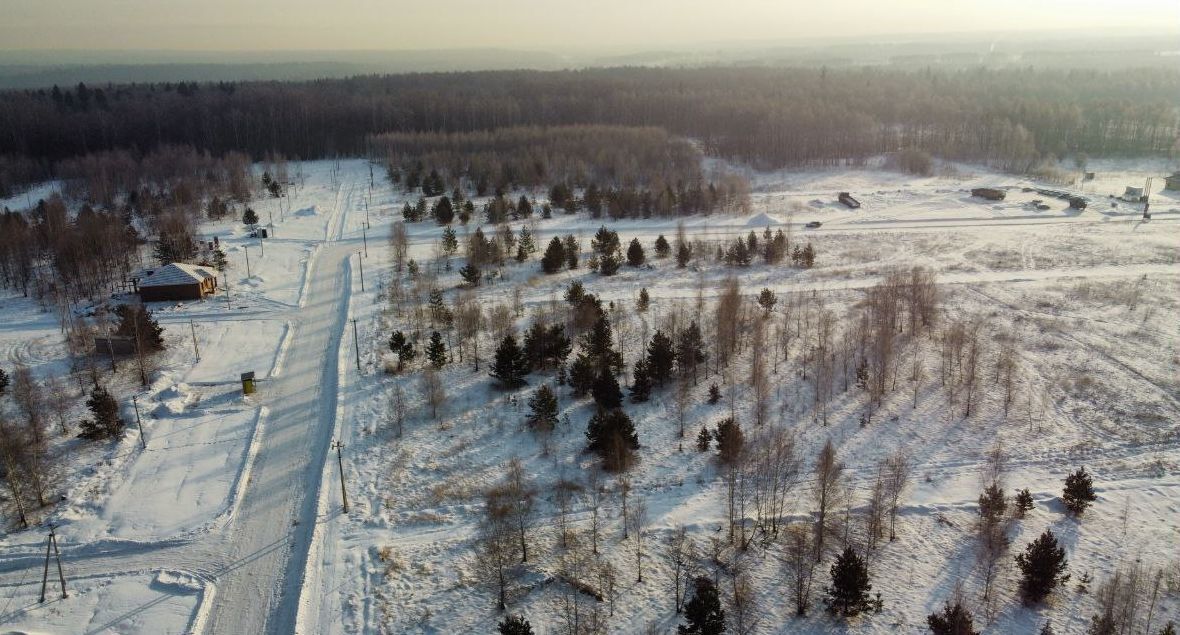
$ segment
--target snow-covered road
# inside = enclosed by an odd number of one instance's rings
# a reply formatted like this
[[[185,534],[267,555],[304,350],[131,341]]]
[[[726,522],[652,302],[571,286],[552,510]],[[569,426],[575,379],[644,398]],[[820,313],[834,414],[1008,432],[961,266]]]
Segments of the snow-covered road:
[[[335,424],[338,383],[337,358],[348,309],[351,274],[348,259],[358,251],[354,241],[345,238],[345,218],[354,202],[355,183],[341,183],[334,210],[327,222],[324,237],[309,259],[298,312],[291,312],[291,332],[288,345],[278,357],[283,371],[274,380],[262,382],[255,402],[266,410],[251,458],[243,469],[238,499],[223,525],[210,531],[152,541],[108,540],[100,542],[62,545],[71,578],[104,578],[162,570],[179,571],[201,581],[205,588],[189,630],[228,634],[294,633],[302,581],[315,525],[324,464],[329,452]],[[40,573],[40,552],[8,550],[0,557],[0,588],[17,588]]]

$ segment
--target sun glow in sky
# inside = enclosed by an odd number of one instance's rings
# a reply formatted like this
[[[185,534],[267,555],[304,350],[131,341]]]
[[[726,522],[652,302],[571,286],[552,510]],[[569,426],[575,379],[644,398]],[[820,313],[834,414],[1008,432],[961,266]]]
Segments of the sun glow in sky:
[[[1119,28],[1176,28],[1180,23],[1180,1],[1171,0],[683,0],[289,0],[0,0],[0,49],[150,49],[204,51],[446,49],[489,47],[512,49],[583,50],[653,49],[663,46],[871,35]]]

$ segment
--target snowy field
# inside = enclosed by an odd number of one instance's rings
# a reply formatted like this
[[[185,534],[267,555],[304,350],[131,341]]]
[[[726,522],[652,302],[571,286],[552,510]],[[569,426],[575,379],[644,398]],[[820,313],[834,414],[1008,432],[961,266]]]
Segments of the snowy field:
[[[1153,221],[1142,223],[1138,209],[1099,207],[1079,212],[1056,200],[1045,212],[1031,207],[1033,182],[960,166],[955,176],[922,178],[875,170],[755,174],[751,215],[686,220],[689,238],[721,239],[791,225],[795,240],[812,241],[820,256],[812,270],[758,264],[742,270],[711,262],[680,271],[670,259],[651,261],[655,236],[674,237],[672,220],[612,222],[560,215],[530,223],[542,251],[552,235],[575,233],[584,249],[600,223],[617,231],[624,246],[638,236],[652,265],[605,279],[584,269],[544,277],[536,261],[506,266],[508,280],[475,290],[483,309],[510,304],[514,287],[521,290],[518,335],[539,311],[562,310],[561,294],[572,280],[623,310],[610,312],[628,364],[637,358],[641,336],[664,326],[674,307],[691,315],[699,296],[709,305],[726,274],[737,274],[747,298],[771,287],[782,303],[817,293],[837,316],[851,309],[890,269],[922,265],[937,272],[945,319],[985,318],[988,344],[1009,336],[1020,344],[1022,394],[1006,418],[988,369],[987,394],[969,419],[953,414],[936,382],[933,350],[913,404],[910,381],[888,395],[873,424],[861,428],[862,391],[836,391],[825,427],[811,407],[810,389],[790,357],[773,376],[772,420],[793,433],[808,471],[820,446],[830,438],[853,478],[853,532],[879,460],[902,448],[916,461],[914,483],[900,512],[899,539],[871,553],[874,588],[882,592],[885,611],[849,622],[850,632],[917,632],[958,586],[980,622],[976,519],[985,454],[999,442],[1009,456],[1004,486],[1031,489],[1037,508],[1008,529],[1012,547],[1000,576],[997,614],[986,632],[1031,633],[1050,620],[1059,634],[1084,632],[1095,609],[1093,588],[1116,568],[1138,560],[1180,584],[1180,399],[1180,331],[1180,197],[1157,191]],[[531,562],[515,571],[508,611],[526,614],[539,633],[566,632],[554,492],[560,479],[578,484],[570,522],[583,533],[590,523],[584,431],[593,403],[557,388],[563,420],[548,451],[524,425],[531,390],[553,376],[531,375],[529,387],[511,394],[494,389],[486,367],[475,373],[470,362],[448,364],[442,372],[448,404],[434,420],[420,397],[416,371],[396,378],[386,374],[388,333],[409,327],[379,287],[352,298],[352,312],[360,319],[363,371],[342,390],[346,467],[352,507],[345,522],[324,523],[317,556],[325,580],[313,575],[302,615],[306,632],[487,632],[498,618],[494,591],[477,572],[475,545],[484,491],[502,481],[509,459],[519,458],[538,493]],[[617,482],[607,482],[603,555],[619,572],[620,586],[608,632],[675,632],[670,566],[661,551],[676,526],[687,527],[703,551],[725,525],[725,489],[713,455],[692,449],[696,430],[731,413],[727,398],[715,407],[704,404],[706,386],[723,380],[715,374],[696,387],[683,452],[677,449],[674,395],[657,389],[650,403],[624,406],[636,423],[642,448],[630,478],[631,496],[645,498],[648,508],[644,582],[637,584],[632,541],[624,541]],[[789,604],[779,544],[756,546],[741,556],[755,588],[759,633],[840,632],[845,628],[818,609],[798,620]],[[1047,527],[1065,544],[1074,578],[1092,577],[1090,594],[1063,588],[1046,607],[1020,608],[1011,556]],[[1079,523],[1066,515],[1059,499],[1064,475],[1082,464],[1094,473],[1100,501]],[[394,382],[401,383],[412,413],[403,439],[392,432],[388,404]],[[426,260],[440,231],[427,223],[411,226],[411,256]],[[805,520],[812,506],[807,476],[793,491],[790,519]],[[1121,195],[1122,184],[1140,184],[1146,171],[1121,169],[1099,181]],[[1154,623],[1180,618],[1180,598],[1174,585],[1158,607]],[[1008,199],[997,204],[970,197],[969,189],[980,186],[1012,186]],[[739,420],[749,423],[751,396],[743,381],[732,408]],[[438,280],[449,302],[456,295],[458,260]],[[834,193],[850,189],[865,205],[857,212],[836,203]],[[632,309],[639,287],[647,287],[653,304],[642,316]],[[817,603],[830,559],[819,567],[812,600]],[[336,492],[326,492],[322,510],[339,509]],[[387,253],[380,253],[382,281],[392,276]],[[1086,195],[1097,202],[1105,194],[1087,183]],[[342,351],[341,366],[350,374],[351,351]],[[707,575],[715,570],[703,557],[696,566]],[[818,231],[801,228],[812,219],[824,222]],[[489,358],[493,348],[486,335],[481,358]]]
[[[570,519],[580,531],[588,524],[584,427],[594,404],[558,388],[563,423],[546,449],[524,425],[529,395],[548,375],[533,374],[526,388],[511,394],[493,389],[486,369],[492,337],[481,335],[481,370],[455,360],[441,371],[448,400],[439,417],[431,418],[417,389],[423,356],[402,376],[386,374],[388,336],[408,324],[388,304],[392,269],[385,236],[410,196],[395,190],[379,175],[371,192],[366,161],[306,163],[292,201],[258,200],[252,205],[276,230],[264,248],[231,220],[202,227],[208,239],[216,235],[230,256],[229,293],[199,303],[153,304],[168,343],[150,388],[142,389],[129,361],[110,378],[131,422],[136,394],[148,449],[142,450],[135,423],[113,445],[89,444],[59,434],[53,449],[66,459],[56,476],[65,498],[41,521],[57,521],[68,576],[79,581],[75,597],[37,606],[42,529],[0,533],[0,608],[0,632],[188,632],[207,623],[218,632],[248,632],[254,622],[210,613],[269,606],[276,621],[302,633],[488,633],[498,618],[493,592],[476,573],[474,544],[484,491],[502,480],[508,460],[518,457],[539,493],[531,562],[515,571],[508,610],[527,615],[538,633],[555,633],[563,623],[553,487],[559,479],[578,484]],[[1018,342],[1023,370],[1020,396],[1006,418],[988,369],[986,395],[969,419],[952,412],[936,379],[936,352],[928,349],[927,378],[889,392],[870,426],[860,426],[863,392],[837,390],[823,426],[791,353],[772,373],[772,424],[790,430],[807,467],[827,439],[836,446],[856,486],[854,518],[882,457],[904,447],[917,463],[894,541],[872,552],[871,571],[885,611],[849,622],[849,632],[916,632],[959,584],[972,607],[980,595],[975,525],[983,455],[999,441],[1009,456],[1005,487],[1031,489],[1037,508],[1009,529],[1013,553],[1048,526],[1064,542],[1075,579],[1087,572],[1097,582],[1134,559],[1166,571],[1180,589],[1180,224],[1180,196],[1157,192],[1149,224],[1129,204],[1111,209],[1106,195],[1143,182],[1145,167],[1109,164],[1085,190],[1090,210],[1034,209],[1028,181],[958,165],[953,176],[915,177],[876,169],[754,173],[750,214],[686,218],[688,237],[715,241],[781,227],[817,249],[817,265],[810,271],[762,264],[733,269],[707,259],[686,270],[652,256],[655,236],[675,237],[673,219],[615,222],[563,215],[529,221],[541,251],[553,235],[576,234],[587,259],[590,238],[601,223],[644,244],[651,265],[604,279],[584,268],[544,277],[536,259],[505,266],[506,279],[474,291],[483,309],[510,304],[519,288],[518,334],[543,310],[564,310],[561,294],[573,280],[620,309],[611,314],[628,366],[637,359],[641,339],[702,300],[706,316],[725,276],[735,273],[747,298],[771,287],[782,305],[815,296],[840,317],[892,268],[922,265],[937,272],[944,318],[985,318],[990,342],[1007,336]],[[735,398],[710,407],[703,397],[716,372],[694,388],[683,452],[676,447],[674,394],[665,387],[644,404],[625,404],[641,438],[640,463],[629,473],[632,498],[647,501],[643,583],[637,583],[632,541],[623,541],[616,480],[608,479],[601,554],[618,570],[618,591],[608,632],[675,632],[670,573],[661,548],[676,526],[686,526],[704,551],[726,524],[725,489],[713,455],[694,450],[695,431],[731,413],[750,422],[750,389],[740,380]],[[57,320],[26,299],[0,298],[0,353],[6,367],[19,360],[44,380],[67,373]],[[756,544],[741,557],[757,593],[758,633],[843,632],[845,627],[819,610],[795,619],[786,594],[780,544]],[[1096,602],[1070,585],[1041,608],[1020,608],[1010,556],[999,581],[1000,609],[987,633],[1032,633],[1049,619],[1058,633],[1083,633]],[[1099,501],[1079,522],[1065,515],[1059,499],[1063,476],[1081,464],[1094,473]],[[274,579],[243,587],[232,576],[275,552],[274,534],[283,554]],[[429,222],[409,226],[412,258],[427,264],[442,230]],[[307,409],[332,408],[296,441],[289,401],[307,391]],[[410,408],[404,436],[396,439],[389,422],[387,401],[395,383],[402,386]],[[327,440],[341,439],[350,513],[340,511],[340,482]],[[793,490],[788,518],[803,521],[811,510],[807,478]],[[457,295],[462,252],[437,279],[448,303]],[[994,204],[970,197],[970,187],[1012,186],[1007,200]],[[1155,615],[1180,620],[1180,593],[1164,593]],[[237,376],[250,369],[262,379],[258,395],[242,397]],[[853,212],[835,202],[836,191],[851,191],[865,206]],[[647,313],[633,311],[641,286],[653,299]],[[360,373],[348,320],[357,319]],[[817,569],[815,600],[826,579],[827,561]],[[747,378],[745,354],[732,374]],[[708,575],[714,570],[704,557],[695,566]],[[293,477],[273,469],[298,464]]]

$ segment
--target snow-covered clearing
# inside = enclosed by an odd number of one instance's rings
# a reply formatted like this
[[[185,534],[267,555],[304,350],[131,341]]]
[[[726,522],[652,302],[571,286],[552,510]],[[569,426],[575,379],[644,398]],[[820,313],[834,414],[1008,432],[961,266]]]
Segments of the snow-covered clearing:
[[[390,331],[409,327],[387,302],[392,269],[385,236],[408,196],[379,179],[370,193],[367,162],[307,162],[292,200],[255,200],[260,218],[277,224],[264,249],[235,221],[206,225],[230,255],[229,292],[203,302],[153,306],[168,343],[149,389],[140,389],[131,360],[109,378],[134,422],[130,395],[136,394],[148,447],[142,451],[135,425],[109,446],[58,437],[64,498],[44,520],[56,521],[74,597],[41,606],[35,603],[45,536],[40,529],[0,534],[0,628],[29,632],[405,633],[489,632],[497,618],[493,591],[476,576],[473,543],[486,489],[502,480],[508,460],[520,457],[539,494],[531,562],[515,571],[509,611],[526,613],[538,633],[558,632],[561,624],[553,484],[562,478],[581,485],[569,518],[581,531],[588,520],[584,426],[594,406],[558,388],[563,418],[548,451],[524,425],[528,395],[551,375],[533,374],[528,387],[512,394],[493,389],[486,369],[492,337],[480,335],[481,371],[458,359],[441,370],[448,401],[437,419],[430,418],[417,388],[423,356],[402,376],[385,374]],[[688,237],[715,241],[780,227],[815,246],[819,261],[811,271],[761,264],[735,270],[708,260],[686,270],[653,257],[652,240],[676,231],[672,219],[617,222],[562,215],[529,221],[541,251],[553,235],[576,234],[587,257],[589,238],[601,223],[643,243],[651,265],[604,279],[584,268],[543,277],[536,260],[505,266],[506,279],[474,291],[483,309],[512,304],[516,286],[523,311],[513,320],[519,333],[539,310],[563,310],[562,291],[573,280],[620,309],[610,312],[629,367],[647,338],[677,310],[691,316],[700,297],[708,317],[722,279],[735,273],[746,297],[771,287],[782,305],[818,297],[840,317],[892,268],[923,265],[937,272],[947,318],[987,317],[989,334],[1018,340],[1024,373],[1021,396],[1006,417],[993,387],[969,419],[949,409],[931,357],[914,406],[908,380],[888,395],[871,424],[862,428],[863,393],[837,390],[823,425],[793,357],[779,363],[771,379],[773,424],[791,429],[808,469],[819,447],[830,438],[849,468],[859,507],[880,458],[905,447],[918,465],[899,523],[899,538],[872,553],[873,583],[885,600],[885,612],[850,622],[852,632],[917,632],[961,580],[969,604],[979,600],[974,524],[984,453],[1000,440],[1010,456],[1006,488],[1029,487],[1038,507],[1009,530],[1014,552],[1048,526],[1065,544],[1075,578],[1088,571],[1095,581],[1135,557],[1180,579],[1180,402],[1180,231],[1180,198],[1160,193],[1148,224],[1129,206],[1110,208],[1104,195],[1141,182],[1144,171],[1113,166],[1084,192],[1095,202],[1087,211],[1033,209],[1025,181],[962,166],[954,176],[920,178],[872,169],[754,174],[753,209],[746,216],[686,218]],[[673,391],[658,388],[648,404],[626,404],[643,444],[629,486],[648,505],[643,583],[637,583],[631,541],[623,541],[614,479],[604,509],[602,558],[617,567],[619,586],[609,632],[673,632],[677,623],[662,545],[676,526],[686,526],[704,550],[726,523],[724,486],[712,455],[695,452],[695,432],[729,414],[730,400],[707,406],[703,397],[716,372],[694,388],[683,452],[678,449]],[[27,364],[39,377],[66,376],[66,358],[55,319],[23,298],[0,299],[0,355]],[[779,545],[756,543],[743,558],[757,594],[760,633],[838,632],[845,628],[821,611],[796,619],[785,595]],[[1044,608],[1019,608],[1010,557],[999,584],[1001,608],[988,632],[1031,632],[1049,618],[1059,633],[1082,632],[1094,610],[1094,596],[1061,589]],[[1078,523],[1064,514],[1058,499],[1064,474],[1083,463],[1094,473],[1100,501]],[[442,229],[428,222],[409,226],[412,257],[427,267]],[[752,435],[746,355],[733,366],[738,388],[731,408]],[[404,436],[396,439],[388,419],[388,395],[400,383],[410,408]],[[806,477],[793,492],[790,519],[805,520],[811,505]],[[971,199],[968,189],[981,185],[1014,186],[999,204]],[[341,439],[350,510],[343,514],[333,439]],[[448,303],[455,298],[461,255],[438,278]],[[262,379],[257,395],[241,397],[237,375],[251,369]],[[1167,593],[1156,613],[1180,619],[1180,595]],[[865,206],[853,212],[835,202],[835,192],[848,190]],[[632,309],[640,286],[653,300],[644,315]],[[816,600],[826,577],[827,561],[817,569]]]
[[[688,237],[719,240],[790,225],[796,239],[814,243],[820,263],[811,271],[761,265],[735,270],[709,261],[699,270],[678,270],[670,260],[652,260],[655,236],[674,237],[675,222],[664,219],[618,222],[563,216],[529,222],[542,251],[552,235],[575,233],[584,248],[600,223],[617,230],[623,243],[640,238],[653,265],[604,279],[583,269],[544,277],[536,261],[506,266],[507,280],[474,291],[483,309],[512,304],[512,288],[521,289],[518,334],[540,310],[564,310],[561,294],[572,280],[625,309],[612,315],[628,366],[637,358],[641,337],[664,327],[674,307],[691,315],[699,296],[709,317],[722,278],[735,273],[746,297],[771,287],[783,303],[817,294],[841,316],[892,268],[922,265],[937,271],[947,319],[988,318],[989,346],[1000,333],[1020,341],[1025,396],[1006,418],[988,372],[988,397],[968,420],[951,412],[937,383],[934,351],[913,407],[908,380],[888,397],[871,425],[860,427],[864,398],[856,388],[836,392],[825,427],[811,406],[809,382],[799,379],[797,362],[789,359],[773,376],[772,419],[793,432],[808,471],[820,446],[830,438],[849,468],[859,511],[880,459],[904,447],[918,466],[901,514],[899,538],[872,553],[873,588],[882,592],[886,610],[848,623],[852,632],[919,632],[958,584],[979,615],[975,520],[985,454],[998,440],[1010,455],[1004,486],[1030,489],[1038,507],[1008,530],[1013,552],[1005,557],[997,615],[987,632],[1032,632],[1049,619],[1059,633],[1084,632],[1095,609],[1093,595],[1064,589],[1044,608],[1020,608],[1011,556],[1047,527],[1066,545],[1075,579],[1089,573],[1095,585],[1116,568],[1138,559],[1180,580],[1180,465],[1178,321],[1180,314],[1180,203],[1174,194],[1157,197],[1154,220],[1143,224],[1137,210],[1030,209],[1031,196],[1015,188],[997,205],[970,198],[970,187],[1031,183],[965,167],[956,177],[920,178],[872,170],[759,176],[750,216],[688,218]],[[552,375],[532,374],[528,388],[510,394],[494,389],[485,367],[494,345],[482,335],[481,371],[454,360],[441,371],[448,405],[432,420],[420,395],[417,371],[396,377],[385,374],[388,334],[409,324],[388,307],[387,287],[370,284],[365,294],[353,293],[351,312],[359,320],[362,372],[342,388],[342,429],[351,511],[339,518],[339,491],[325,487],[322,534],[310,569],[324,576],[306,589],[301,632],[487,632],[498,618],[494,591],[477,574],[474,544],[486,489],[502,481],[508,460],[520,457],[539,495],[530,563],[516,570],[508,611],[526,614],[539,634],[564,631],[553,484],[563,478],[580,484],[570,521],[584,533],[590,522],[585,478],[594,459],[583,451],[592,402],[558,388],[562,419],[549,453],[524,424],[529,395]],[[636,583],[632,541],[624,541],[616,482],[608,482],[603,556],[619,570],[619,591],[608,632],[674,632],[669,565],[660,550],[676,526],[687,526],[703,552],[725,526],[725,488],[713,458],[692,448],[696,430],[729,414],[728,400],[708,407],[703,394],[716,373],[695,388],[683,453],[678,451],[673,390],[658,388],[648,404],[626,404],[643,444],[629,487],[649,505],[643,583]],[[837,632],[845,628],[818,609],[798,620],[788,602],[779,546],[757,544],[742,557],[755,589],[760,633]],[[1084,463],[1094,474],[1100,501],[1079,523],[1065,515],[1059,499],[1064,474]],[[404,438],[396,438],[387,412],[394,383],[401,383],[411,411]],[[410,226],[411,256],[426,261],[441,230],[426,223]],[[746,356],[735,371],[740,386],[733,409],[740,421],[752,421]],[[811,506],[807,476],[792,493],[791,519],[807,519]],[[1157,606],[1156,623],[1180,617],[1180,597],[1173,590]],[[385,283],[393,273],[386,249],[365,262]],[[851,190],[866,206],[853,212],[835,203],[835,191]],[[632,310],[639,287],[647,287],[653,304],[642,317]],[[461,257],[438,283],[453,300]],[[813,602],[827,580],[828,559],[818,568]],[[351,351],[341,350],[341,369],[352,376]],[[1142,182],[1133,169],[1109,181]],[[818,231],[801,228],[811,219],[824,222]],[[714,571],[703,556],[700,571]]]

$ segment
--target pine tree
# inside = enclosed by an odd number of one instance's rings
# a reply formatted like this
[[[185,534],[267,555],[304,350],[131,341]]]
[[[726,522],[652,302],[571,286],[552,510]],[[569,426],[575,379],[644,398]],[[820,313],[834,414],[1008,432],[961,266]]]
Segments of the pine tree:
[[[561,239],[555,236],[551,240],[541,260],[542,270],[547,274],[553,274],[559,272],[565,264],[565,254]]]
[[[872,588],[867,565],[851,546],[846,548],[833,564],[830,571],[831,577],[831,586],[824,589],[827,595],[825,600],[829,612],[846,617],[855,616],[874,607],[874,603],[868,595]]]
[[[593,415],[588,423],[586,433],[589,449],[602,459],[604,470],[615,472],[625,470],[631,463],[632,454],[639,448],[638,438],[632,421],[622,410],[600,410]]]
[[[517,250],[515,256],[515,260],[519,263],[525,262],[528,258],[528,252],[523,243],[524,242],[518,243]]]
[[[542,384],[530,399],[529,404],[531,412],[528,422],[533,431],[550,432],[556,427],[558,419],[558,404],[556,396],[552,389],[546,384]]]
[[[651,379],[655,385],[661,386],[672,376],[675,360],[675,353],[671,339],[658,329],[653,336],[647,351],[647,360]]]
[[[1175,625],[1171,620],[1159,631],[1159,635],[1177,635]]]
[[[530,218],[533,212],[533,206],[525,195],[521,195],[516,207],[517,213],[521,218]]]
[[[536,252],[537,248],[531,231],[528,227],[521,227],[518,245],[518,249],[523,251],[526,255],[530,255]]]
[[[800,262],[804,268],[811,268],[814,266],[815,256],[815,252],[810,242],[804,248],[802,252]]]
[[[720,635],[726,633],[725,612],[722,608],[718,592],[712,580],[707,577],[701,576],[694,579],[694,590],[692,599],[686,603],[684,609],[686,624],[678,626],[678,635]]]
[[[645,261],[645,256],[643,248],[637,237],[631,241],[627,251],[627,261],[630,267],[638,267],[643,265]]]
[[[610,255],[600,257],[598,261],[598,271],[601,275],[609,277],[615,275],[618,271],[620,264],[619,260],[616,255],[612,254]]]
[[[250,207],[246,207],[243,213],[242,221],[245,225],[252,226],[259,224],[259,218],[256,212]]]
[[[721,394],[719,388],[716,384],[711,384],[709,389],[708,396],[708,402],[710,405],[714,405],[718,403],[721,398]]]
[[[93,440],[113,438],[121,432],[125,424],[120,416],[117,402],[104,387],[98,386],[91,394],[86,403],[92,415],[91,419],[83,420],[80,425],[80,437]]]
[[[480,269],[471,263],[469,262],[459,270],[459,273],[464,282],[465,286],[472,287],[477,287],[480,283],[482,273]]]
[[[7,373],[0,367],[0,395],[3,395],[10,383],[10,379]]]
[[[997,483],[993,482],[992,484],[986,487],[981,494],[978,501],[980,515],[986,523],[993,524],[999,521],[1003,516],[1007,508],[1007,500],[1004,493]]]
[[[974,630],[973,623],[973,618],[969,610],[964,607],[960,601],[956,601],[953,605],[948,601],[940,613],[934,613],[928,616],[927,622],[931,631],[934,635],[979,635],[979,632]]]
[[[1067,509],[1076,516],[1080,516],[1096,499],[1091,476],[1087,472],[1083,466],[1066,477],[1062,499]]]
[[[497,379],[504,388],[513,389],[518,388],[526,384],[525,377],[529,371],[529,363],[524,353],[520,348],[512,335],[506,335],[496,351],[491,376]]]
[[[446,363],[447,359],[446,348],[441,335],[438,331],[433,331],[427,347],[427,357],[435,368],[442,368]]]
[[[434,204],[432,212],[434,218],[437,224],[442,225],[448,225],[454,220],[454,210],[450,199],[444,195]]]
[[[706,426],[702,426],[697,436],[697,450],[703,453],[708,451],[712,440],[712,435]]]
[[[539,370],[549,366],[562,364],[570,352],[570,342],[565,333],[565,328],[563,324],[555,324],[547,326],[540,322],[535,322],[525,333],[523,348],[532,370]]]
[[[719,423],[713,436],[716,440],[719,460],[726,465],[736,464],[744,447],[744,436],[737,421],[730,416]]]
[[[698,365],[705,361],[704,345],[702,333],[696,321],[692,321],[688,327],[681,332],[677,343],[676,358],[681,373],[686,375],[691,371],[695,385]]]
[[[121,305],[116,308],[116,314],[120,320],[115,333],[120,336],[136,338],[139,346],[146,352],[160,351],[164,349],[163,330],[152,314],[143,305]]]
[[[498,631],[499,635],[535,635],[528,620],[522,616],[508,615],[498,624]]]
[[[1039,631],[1039,635],[1056,635],[1054,630],[1052,627],[1051,623],[1047,621]]]
[[[768,288],[764,288],[760,293],[758,300],[759,305],[767,312],[772,311],[777,302],[777,299],[773,291]]]
[[[390,335],[389,348],[398,358],[398,362],[397,371],[402,370],[407,362],[412,361],[416,355],[413,345],[408,339],[403,332],[399,330]]]
[[[599,408],[607,410],[615,409],[620,407],[622,403],[622,392],[616,379],[613,372],[605,368],[600,370],[591,388],[591,394]]]
[[[1029,489],[1018,490],[1014,498],[1014,504],[1017,516],[1022,517],[1034,508],[1034,502]]]
[[[225,272],[228,267],[228,261],[225,252],[219,247],[214,250],[212,257],[212,266],[219,272]]]
[[[1059,547],[1055,537],[1051,531],[1047,529],[1038,538],[1028,545],[1024,553],[1018,554],[1015,559],[1022,574],[1020,585],[1020,592],[1025,603],[1032,604],[1040,602],[1058,586],[1067,582],[1070,576],[1064,573],[1069,565],[1063,548]]]
[[[576,396],[583,396],[589,392],[595,381],[596,375],[595,365],[591,358],[584,353],[579,354],[570,367],[568,381]]]
[[[443,254],[448,258],[454,255],[458,250],[458,239],[455,230],[449,226],[443,230],[441,237],[441,245]],[[449,261],[448,266],[449,269]]]
[[[613,340],[613,334],[610,323],[605,315],[600,315],[589,332],[583,335],[581,343],[583,351],[594,365],[595,370],[608,369],[616,371],[621,370],[623,361],[621,353],[614,349]]]
[[[652,387],[651,380],[648,370],[648,364],[646,360],[641,359],[635,363],[633,374],[633,380],[630,390],[631,400],[636,403],[641,403],[649,400]]]
[[[664,258],[670,255],[671,247],[665,237],[661,234],[657,238],[654,245],[657,258]]]
[[[692,256],[691,249],[687,243],[680,243],[677,247],[677,252],[676,256],[678,268],[685,268],[690,261]]]
[[[572,235],[568,235],[563,239],[564,250],[566,261],[566,266],[571,270],[576,270],[579,266],[579,253],[580,247],[576,238]]]
[[[646,312],[650,305],[650,296],[645,286],[639,292],[636,304],[636,310],[639,312]]]

